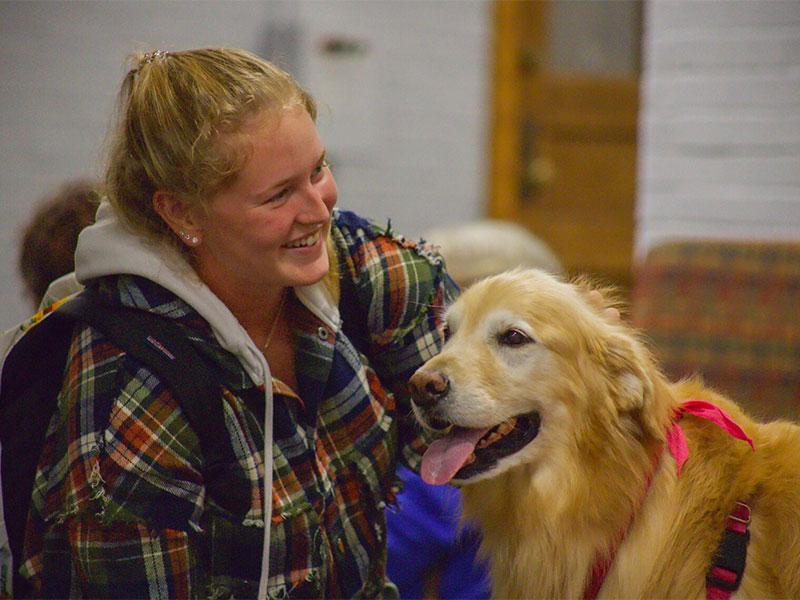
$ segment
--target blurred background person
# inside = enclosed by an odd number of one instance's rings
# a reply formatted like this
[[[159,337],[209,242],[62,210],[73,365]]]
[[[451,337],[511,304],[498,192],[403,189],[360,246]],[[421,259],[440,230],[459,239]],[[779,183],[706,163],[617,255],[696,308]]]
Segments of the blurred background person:
[[[53,194],[44,199],[37,205],[34,213],[22,231],[18,266],[25,288],[25,295],[34,309],[39,306],[50,283],[54,280],[74,270],[74,254],[78,236],[82,229],[95,222],[95,215],[99,202],[99,197],[96,191],[97,185],[94,181],[87,179],[76,179],[65,183]]]
[[[455,281],[463,288],[484,277],[515,268],[519,266],[543,269],[554,274],[563,274],[563,269],[560,260],[547,244],[523,226],[511,222],[492,219],[482,219],[456,225],[438,227],[427,230],[424,238],[437,246],[446,260],[448,271]]]

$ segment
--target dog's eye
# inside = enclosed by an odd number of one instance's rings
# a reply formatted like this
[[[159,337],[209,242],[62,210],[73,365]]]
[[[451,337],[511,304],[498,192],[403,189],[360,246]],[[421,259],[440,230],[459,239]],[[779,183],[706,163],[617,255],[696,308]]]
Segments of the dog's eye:
[[[518,346],[535,342],[528,335],[517,329],[509,329],[499,334],[497,338],[499,344],[507,346]]]
[[[451,331],[449,326],[445,323],[442,328],[442,335],[443,333],[444,342],[446,342],[450,339],[451,335]]]

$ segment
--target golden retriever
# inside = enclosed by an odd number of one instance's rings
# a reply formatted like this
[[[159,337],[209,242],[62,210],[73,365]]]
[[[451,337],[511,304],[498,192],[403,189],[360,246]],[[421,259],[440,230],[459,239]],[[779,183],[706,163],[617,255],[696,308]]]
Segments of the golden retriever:
[[[519,270],[486,278],[472,286],[447,310],[447,339],[442,352],[419,369],[410,380],[416,416],[424,426],[442,433],[423,458],[422,475],[428,483],[461,485],[465,518],[476,521],[483,533],[482,551],[489,557],[494,597],[502,598],[612,598],[706,598],[706,577],[729,522],[738,502],[752,508],[745,569],[735,598],[800,598],[800,427],[787,422],[759,423],[747,417],[732,401],[704,387],[698,379],[671,384],[663,375],[638,335],[601,302],[593,301],[586,282],[567,283],[538,270]],[[706,401],[720,408],[735,423],[723,430],[724,417],[715,422],[681,409],[686,400]],[[689,455],[679,475],[676,459],[682,446]]]

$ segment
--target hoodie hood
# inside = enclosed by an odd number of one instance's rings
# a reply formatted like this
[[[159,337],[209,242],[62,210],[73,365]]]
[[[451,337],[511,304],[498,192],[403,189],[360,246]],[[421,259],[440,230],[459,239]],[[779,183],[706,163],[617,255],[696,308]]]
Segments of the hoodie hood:
[[[128,228],[121,220],[108,202],[103,201],[98,209],[96,223],[81,231],[76,250],[76,278],[84,285],[91,279],[107,275],[128,274],[142,276],[164,287],[192,306],[208,323],[221,346],[236,356],[255,384],[260,385],[269,381],[269,371],[262,353],[230,310],[202,281],[182,255],[169,245],[148,239]],[[322,282],[313,285],[295,288],[295,293],[304,305],[333,330],[339,330],[339,310]]]

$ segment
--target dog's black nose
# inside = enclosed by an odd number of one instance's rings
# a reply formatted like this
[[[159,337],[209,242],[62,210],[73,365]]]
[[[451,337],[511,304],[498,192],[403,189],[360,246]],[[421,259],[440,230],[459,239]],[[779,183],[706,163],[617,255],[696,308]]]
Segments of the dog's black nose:
[[[443,373],[436,371],[427,371],[420,369],[410,378],[409,383],[414,403],[421,407],[428,407],[432,405],[449,391],[449,380]]]

